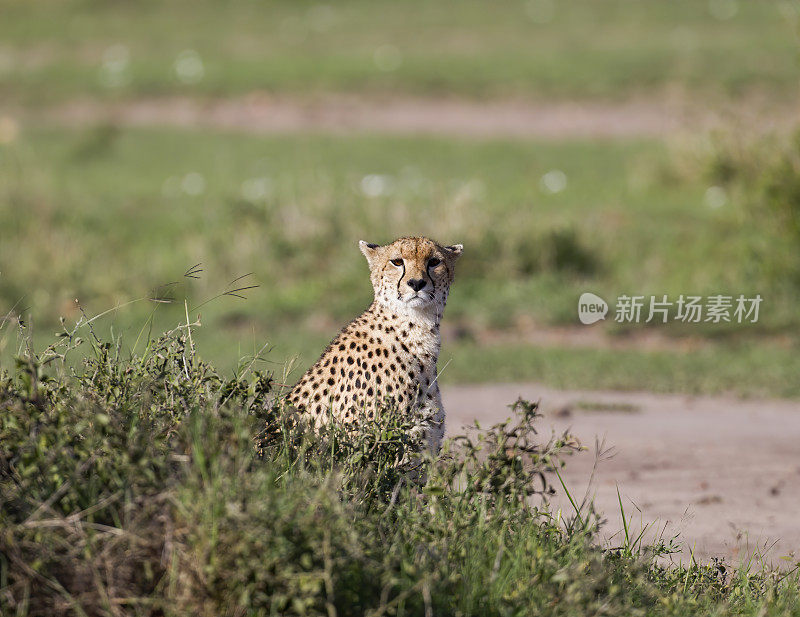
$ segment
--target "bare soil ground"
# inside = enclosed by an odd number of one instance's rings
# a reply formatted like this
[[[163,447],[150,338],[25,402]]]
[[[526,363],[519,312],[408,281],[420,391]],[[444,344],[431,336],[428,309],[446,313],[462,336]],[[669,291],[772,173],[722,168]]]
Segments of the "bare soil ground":
[[[471,138],[541,138],[546,139],[651,137],[666,136],[678,131],[691,131],[731,125],[747,127],[748,131],[782,128],[796,125],[800,119],[800,112],[794,108],[776,109],[754,101],[737,102],[726,108],[707,109],[677,100],[635,100],[611,102],[556,101],[552,102],[510,101],[468,101],[456,99],[426,99],[395,97],[364,98],[334,95],[308,99],[297,99],[257,93],[245,97],[214,100],[173,97],[117,102],[78,100],[52,108],[36,110],[4,110],[9,115],[62,125],[83,126],[112,123],[124,126],[171,126],[248,131],[260,134],[318,132],[338,134],[362,133],[447,135]]]
[[[686,548],[676,559],[688,559],[692,550],[697,559],[723,557],[735,564],[755,553],[764,554],[767,561],[779,566],[784,555],[800,556],[800,402],[617,392],[560,391],[533,384],[500,384],[443,388],[449,434],[476,420],[486,427],[509,416],[507,405],[520,397],[539,402],[544,415],[541,423],[543,440],[551,429],[559,433],[569,428],[589,450],[568,458],[564,478],[572,494],[579,499],[588,493],[607,520],[601,534],[612,546],[620,544],[622,524],[617,494],[618,486],[625,511],[636,533],[647,523],[655,523],[650,539],[657,528],[666,539],[679,532]],[[553,504],[569,514],[573,510],[562,494]],[[612,450],[598,459],[596,440],[604,441],[603,448]]]

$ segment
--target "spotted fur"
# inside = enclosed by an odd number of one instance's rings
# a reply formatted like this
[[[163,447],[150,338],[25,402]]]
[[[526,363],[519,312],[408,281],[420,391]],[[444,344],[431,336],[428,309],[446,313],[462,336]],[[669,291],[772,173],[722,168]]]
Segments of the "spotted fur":
[[[367,310],[345,327],[328,346],[319,359],[302,377],[288,394],[288,401],[319,425],[332,420],[346,424],[352,422],[361,412],[372,418],[379,405],[394,405],[402,409],[419,413],[422,423],[420,427],[430,450],[437,453],[443,436],[445,415],[436,378],[441,339],[440,324],[454,274],[455,264],[463,249],[461,245],[444,246],[424,237],[405,237],[383,246],[360,241],[359,245],[368,262],[375,298]]]

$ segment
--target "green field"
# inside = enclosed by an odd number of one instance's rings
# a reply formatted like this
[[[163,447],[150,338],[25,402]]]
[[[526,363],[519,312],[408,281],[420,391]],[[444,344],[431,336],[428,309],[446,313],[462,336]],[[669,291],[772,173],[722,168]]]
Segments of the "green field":
[[[773,227],[754,225],[740,199],[715,208],[707,203],[708,178],[678,171],[687,155],[654,141],[480,142],[426,138],[253,137],[222,133],[101,127],[90,130],[30,129],[0,151],[0,225],[4,231],[0,252],[0,298],[28,321],[38,343],[49,342],[62,316],[71,324],[81,317],[75,298],[90,317],[116,308],[93,325],[123,336],[127,346],[146,340],[149,328],[169,328],[184,318],[186,300],[192,316],[203,315],[197,338],[207,356],[228,367],[267,344],[276,372],[299,353],[298,366],[307,366],[335,332],[368,304],[371,297],[366,265],[355,244],[361,238],[382,243],[404,234],[427,234],[446,242],[462,242],[466,247],[446,315],[444,381],[542,380],[555,385],[797,396],[797,289],[771,276],[757,249],[770,243],[779,260],[788,247],[770,235]],[[525,344],[525,335],[555,326],[577,329],[576,298],[588,289],[610,300],[622,294],[760,294],[765,298],[758,324],[602,325],[614,340],[632,340],[628,352]],[[671,346],[649,351],[637,350],[636,337],[653,332],[669,340],[699,339],[701,351],[689,353]],[[18,349],[17,331],[7,323],[0,344],[6,359]],[[555,194],[548,190],[541,177],[555,169],[563,173],[567,186]],[[253,285],[245,300],[226,295],[204,304],[232,288]],[[202,271],[195,280],[183,274],[198,262]],[[172,304],[152,302],[152,298],[171,298]]]
[[[771,181],[750,156],[754,174],[730,183],[740,143],[718,147],[704,140],[518,141],[402,137],[264,136],[158,128],[133,130],[111,123],[83,129],[55,125],[45,109],[166,97],[220,101],[265,91],[289,100],[322,101],[329,96],[535,101],[673,101],[697,110],[738,105],[782,106],[795,99],[799,85],[796,2],[581,0],[567,4],[544,0],[484,2],[268,2],[49,0],[0,2],[0,315],[22,316],[38,347],[49,343],[62,315],[70,325],[82,317],[75,298],[100,330],[122,336],[129,349],[185,317],[184,302],[203,319],[197,338],[207,355],[228,369],[267,344],[272,368],[282,374],[294,357],[295,370],[310,363],[332,335],[370,301],[370,287],[356,240],[387,241],[404,234],[424,234],[466,246],[446,318],[442,381],[540,380],[556,385],[796,396],[797,342],[796,238],[785,233],[792,216],[762,215],[756,204]],[[583,290],[612,300],[622,294],[762,294],[765,299],[758,325],[602,326],[606,343],[581,339],[574,308]],[[25,339],[7,318],[0,333],[0,356],[6,364]],[[538,343],[537,333],[554,327],[571,329],[571,343]],[[244,300],[224,295],[230,282],[246,273],[233,287],[255,285]],[[793,171],[784,177],[783,202],[792,203]],[[638,341],[655,334],[667,343],[645,348]],[[200,262],[197,280],[183,273]]]
[[[595,513],[591,504],[556,513],[541,499],[548,486],[569,493],[555,472],[578,445],[569,434],[545,442],[532,405],[519,401],[509,423],[456,439],[420,473],[410,414],[386,410],[351,433],[340,426],[311,431],[275,398],[311,364],[328,341],[372,300],[368,272],[357,241],[385,243],[405,234],[465,245],[445,315],[439,370],[444,384],[523,381],[563,387],[800,398],[800,134],[784,131],[800,90],[797,0],[408,0],[350,0],[327,4],[295,0],[0,0],[0,615],[44,615],[327,615],[780,616],[800,617],[796,555],[774,570],[761,555],[740,555],[741,564],[674,562],[683,540],[656,536],[650,546],[630,527],[638,515],[623,511]],[[536,140],[348,132],[283,134],[215,129],[214,118],[180,130],[162,109],[247,109],[254,100],[266,114],[273,99],[312,116],[331,102],[379,109],[385,100],[402,112],[409,102],[431,109],[521,109],[590,114],[597,126],[632,109],[673,121],[685,112],[694,133],[638,138],[626,129]],[[576,302],[588,290],[614,303],[621,295],[762,295],[758,323],[636,324],[579,324]],[[621,517],[624,531],[601,545],[602,518]],[[709,111],[740,121],[707,134]],[[783,490],[783,479],[764,477],[764,486]]]
[[[790,102],[798,93],[797,23],[798,9],[795,2],[716,0],[581,0],[564,4],[547,0],[505,0],[489,3],[472,0],[390,2],[386,0],[323,4],[304,1],[142,1],[136,2],[39,0],[35,2],[0,1],[0,100],[29,108],[45,106],[73,98],[100,97],[111,100],[169,95],[215,97],[246,94],[257,90],[304,96],[330,92],[437,96],[551,98],[687,97],[707,105],[735,96],[763,94]]]

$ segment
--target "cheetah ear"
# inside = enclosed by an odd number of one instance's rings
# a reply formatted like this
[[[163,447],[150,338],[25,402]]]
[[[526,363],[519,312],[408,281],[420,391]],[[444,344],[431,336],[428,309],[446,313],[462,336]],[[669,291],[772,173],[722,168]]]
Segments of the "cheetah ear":
[[[452,259],[458,259],[461,255],[463,251],[463,244],[455,244],[444,247],[445,251],[449,254]]]
[[[361,240],[359,243],[359,247],[362,253],[366,258],[370,267],[373,261],[377,254],[377,249],[380,248],[378,244],[371,243]]]

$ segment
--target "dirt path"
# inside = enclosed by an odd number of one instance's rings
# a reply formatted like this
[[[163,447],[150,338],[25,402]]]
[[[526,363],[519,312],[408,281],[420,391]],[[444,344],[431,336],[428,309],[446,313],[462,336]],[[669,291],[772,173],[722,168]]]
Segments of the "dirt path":
[[[551,427],[559,433],[568,427],[590,450],[568,459],[564,478],[571,492],[580,498],[588,491],[608,520],[602,532],[615,546],[622,526],[616,490],[618,485],[627,515],[634,514],[634,529],[656,520],[666,539],[677,532],[700,559],[718,556],[737,562],[759,548],[770,547],[766,560],[780,564],[780,557],[793,553],[800,558],[800,402],[775,400],[755,401],[721,397],[696,397],[642,393],[560,391],[533,384],[502,384],[443,388],[449,434],[477,419],[485,426],[508,417],[507,404],[517,399],[540,400],[544,417],[541,425],[545,436]],[[599,460],[592,487],[587,486],[595,463],[595,439],[605,439],[605,448],[613,448],[612,454]],[[567,513],[571,506],[563,499],[559,503]]]
[[[798,109],[771,109],[763,114],[762,105],[752,102],[738,103],[727,109],[704,110],[696,105],[660,100],[640,100],[613,102],[581,102],[469,101],[453,99],[423,99],[396,97],[366,98],[332,95],[311,99],[298,99],[260,94],[232,99],[209,100],[175,97],[127,101],[116,103],[85,99],[38,111],[0,110],[0,115],[6,114],[36,123],[40,121],[71,126],[90,126],[105,123],[139,127],[160,126],[236,130],[265,134],[320,132],[337,134],[362,133],[447,135],[474,138],[541,138],[545,139],[658,137],[681,131],[692,131],[730,124],[765,130],[796,125],[800,119]]]

